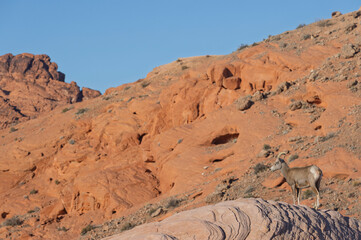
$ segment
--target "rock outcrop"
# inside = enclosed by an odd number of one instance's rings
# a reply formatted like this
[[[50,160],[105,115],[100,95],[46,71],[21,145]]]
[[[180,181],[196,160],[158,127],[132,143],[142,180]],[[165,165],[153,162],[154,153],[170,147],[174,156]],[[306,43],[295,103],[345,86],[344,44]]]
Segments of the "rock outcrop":
[[[14,56],[12,54],[0,55],[0,128],[6,127],[10,124],[19,122],[33,118],[39,115],[39,113],[49,111],[60,105],[82,101],[82,100],[96,97],[100,95],[99,91],[94,90],[87,88],[80,89],[75,82],[65,83],[65,74],[58,71],[58,65],[51,61],[50,57],[46,55],[36,55],[24,53]]]
[[[335,211],[323,210],[319,211],[303,206],[297,206],[284,203],[259,199],[238,199],[238,200],[219,203],[179,213],[165,219],[160,222],[151,223],[136,227],[121,234],[106,238],[106,240],[126,240],[130,239],[134,240],[149,239],[155,240],[174,239],[240,239],[254,240],[269,239],[361,239],[361,221],[351,218],[345,217]]]

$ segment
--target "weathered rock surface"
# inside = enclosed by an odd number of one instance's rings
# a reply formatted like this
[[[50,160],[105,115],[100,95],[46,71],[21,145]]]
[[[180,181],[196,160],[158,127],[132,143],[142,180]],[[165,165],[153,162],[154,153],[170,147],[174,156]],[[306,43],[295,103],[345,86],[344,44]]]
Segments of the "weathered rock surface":
[[[14,56],[11,54],[0,56],[0,128],[6,127],[10,124],[20,122],[37,116],[42,112],[50,111],[59,105],[63,105],[69,103],[73,103],[99,96],[101,92],[87,88],[80,89],[75,82],[65,83],[65,74],[59,72],[57,64],[51,61],[49,56],[45,55],[36,55],[24,53]]]
[[[319,211],[303,206],[297,206],[284,203],[259,199],[239,199],[235,201],[224,202],[179,213],[167,218],[160,222],[146,224],[120,234],[104,239],[113,240],[164,239],[245,239],[253,240],[266,239],[361,239],[361,221],[351,218],[345,217],[335,211],[323,210]]]

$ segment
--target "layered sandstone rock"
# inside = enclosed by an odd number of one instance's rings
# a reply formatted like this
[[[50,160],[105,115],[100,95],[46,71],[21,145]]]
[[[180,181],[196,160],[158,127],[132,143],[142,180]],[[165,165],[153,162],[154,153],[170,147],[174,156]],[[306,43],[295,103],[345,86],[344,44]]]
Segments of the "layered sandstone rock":
[[[215,205],[211,205],[179,213],[167,218],[160,222],[146,224],[135,228],[121,234],[106,238],[106,240],[125,240],[130,239],[134,240],[147,239],[159,240],[168,239],[240,239],[258,240],[279,239],[361,239],[361,221],[351,218],[345,217],[335,211],[316,211],[307,207],[290,205],[290,204],[272,201],[267,201],[260,199],[240,199],[235,201],[223,202]]]
[[[39,113],[49,111],[60,105],[82,101],[82,100],[97,97],[101,92],[85,88],[81,91],[75,82],[68,83],[64,82],[65,78],[65,74],[59,72],[57,64],[51,61],[49,56],[45,55],[35,55],[26,53],[14,56],[11,54],[0,56],[0,128],[6,127],[10,124],[36,117]]]

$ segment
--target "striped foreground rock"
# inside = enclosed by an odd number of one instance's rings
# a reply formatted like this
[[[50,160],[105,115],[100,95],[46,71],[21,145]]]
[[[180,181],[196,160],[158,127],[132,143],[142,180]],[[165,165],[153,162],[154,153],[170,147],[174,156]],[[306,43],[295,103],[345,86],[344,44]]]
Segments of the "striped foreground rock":
[[[228,201],[179,213],[167,218],[160,222],[151,223],[139,226],[131,230],[106,238],[107,240],[144,239],[154,240],[195,239],[361,239],[361,221],[351,218],[343,216],[336,211],[324,210],[317,211],[305,206],[297,206],[281,202],[270,201],[266,201],[262,199],[240,199],[233,201]]]

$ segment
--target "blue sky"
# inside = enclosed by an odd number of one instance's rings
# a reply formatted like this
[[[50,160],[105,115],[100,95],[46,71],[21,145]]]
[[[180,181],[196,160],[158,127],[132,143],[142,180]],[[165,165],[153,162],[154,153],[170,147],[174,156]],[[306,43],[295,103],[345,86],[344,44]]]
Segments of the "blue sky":
[[[66,82],[76,81],[79,85],[99,90],[103,93],[108,87],[114,87],[143,78],[155,67],[175,60],[180,57],[227,54],[231,53],[241,45],[261,41],[269,35],[275,35],[295,28],[300,24],[308,24],[321,19],[330,18],[332,11],[350,12],[358,10],[361,4],[354,0],[305,0],[296,2],[283,0],[236,1],[192,0],[175,1],[169,0],[132,0],[125,1],[119,0],[0,0],[0,55],[8,53],[18,54],[26,52],[36,54],[48,54],[58,65],[60,70],[66,74]]]

